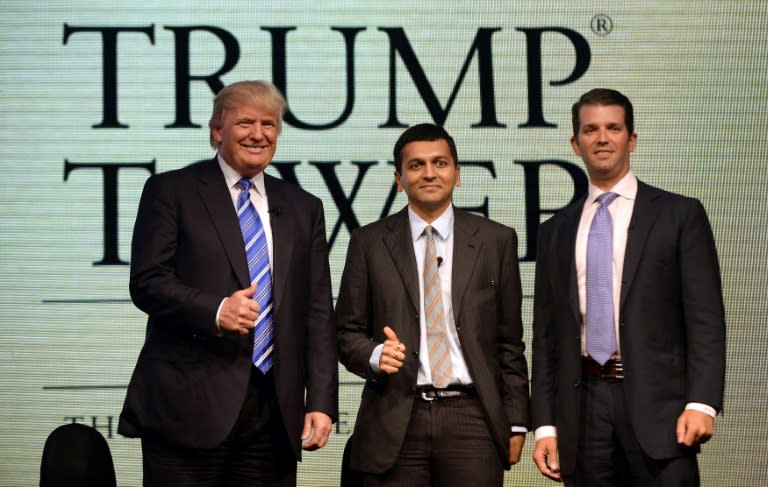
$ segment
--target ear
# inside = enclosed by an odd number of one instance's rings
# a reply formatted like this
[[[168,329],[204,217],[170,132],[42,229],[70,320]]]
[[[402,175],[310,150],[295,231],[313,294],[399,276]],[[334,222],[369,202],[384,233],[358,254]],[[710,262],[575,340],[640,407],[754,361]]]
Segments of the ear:
[[[456,181],[454,185],[455,187],[459,187],[461,186],[460,167],[457,163],[456,165]]]
[[[217,145],[221,144],[223,138],[220,127],[216,126],[210,126],[211,134]]]
[[[581,150],[578,141],[577,136],[572,136],[570,140],[573,152],[578,156],[581,157]]]
[[[396,184],[396,188],[397,192],[403,192],[404,190],[401,180],[401,174],[396,171],[395,170],[394,175]]]
[[[637,135],[638,134],[633,132],[630,136],[629,141],[629,151],[633,153],[635,149],[637,144],[638,139]]]

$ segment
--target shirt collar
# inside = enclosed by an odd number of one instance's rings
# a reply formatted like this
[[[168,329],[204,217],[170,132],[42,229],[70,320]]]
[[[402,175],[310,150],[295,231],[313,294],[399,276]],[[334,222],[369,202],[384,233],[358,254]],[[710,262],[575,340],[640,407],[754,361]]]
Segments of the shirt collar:
[[[442,214],[436,219],[430,223],[426,222],[419,216],[408,205],[408,213],[412,236],[412,239],[415,241],[422,236],[426,227],[430,224],[438,235],[441,240],[445,240],[449,237],[453,227],[454,217],[454,211],[451,203]]]
[[[608,192],[612,192],[616,193],[621,197],[628,200],[635,200],[638,187],[638,180],[630,169],[625,176],[611,188]],[[595,186],[590,182],[588,186],[588,196],[586,202],[586,206],[593,204],[600,195],[606,192]]]
[[[219,153],[217,156],[217,160],[222,171],[228,188],[233,188],[237,183],[243,177],[228,164],[223,159]],[[256,191],[260,196],[264,197],[266,194],[265,190],[264,175],[262,170],[250,179]]]

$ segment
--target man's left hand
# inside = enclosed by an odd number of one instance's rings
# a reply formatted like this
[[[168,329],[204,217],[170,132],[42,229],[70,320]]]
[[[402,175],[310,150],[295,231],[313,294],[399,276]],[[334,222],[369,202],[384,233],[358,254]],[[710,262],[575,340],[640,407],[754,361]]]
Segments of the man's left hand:
[[[702,444],[709,440],[712,436],[714,432],[714,418],[707,414],[696,410],[687,409],[678,417],[676,430],[677,442],[690,447],[695,445]]]
[[[517,434],[511,434],[509,441],[509,461],[511,465],[518,463],[520,459],[526,435],[522,433]]]
[[[324,413],[320,412],[309,412],[305,414],[305,422],[301,437],[302,441],[302,449],[312,451],[322,448],[327,444],[332,427],[332,421],[330,417]]]

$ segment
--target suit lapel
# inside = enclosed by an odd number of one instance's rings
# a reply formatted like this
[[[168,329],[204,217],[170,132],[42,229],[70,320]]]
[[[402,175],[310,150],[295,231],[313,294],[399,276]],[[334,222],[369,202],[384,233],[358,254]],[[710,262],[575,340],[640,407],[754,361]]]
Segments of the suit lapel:
[[[451,287],[451,294],[454,316],[459,316],[464,295],[471,275],[475,267],[482,243],[476,236],[478,229],[466,216],[461,210],[454,209],[454,234],[452,268]]]
[[[580,323],[580,314],[577,273],[575,255],[576,239],[581,216],[586,199],[586,195],[569,206],[561,213],[562,221],[562,227],[558,235],[558,246],[559,266],[567,275],[567,283],[568,302],[571,313],[576,323]]]
[[[627,294],[633,282],[649,234],[661,210],[660,206],[662,202],[661,192],[648,185],[638,181],[638,190],[634,207],[628,230],[622,278],[623,284],[621,289],[620,300],[620,309],[623,309]]]
[[[287,284],[288,276],[292,275],[291,270],[291,257],[293,253],[294,241],[292,237],[296,231],[296,219],[293,213],[298,210],[286,200],[284,191],[279,191],[275,186],[277,179],[265,173],[264,179],[270,212],[270,224],[272,236],[273,263],[272,261],[273,296],[275,309],[279,309],[281,297],[285,295],[283,290]],[[280,212],[272,212],[273,208],[279,208]]]
[[[407,207],[385,221],[385,225],[388,231],[384,236],[384,242],[391,255],[394,265],[398,272],[414,307],[417,312],[420,309],[419,300],[418,268],[416,262],[413,246]]]
[[[216,158],[202,166],[199,182],[199,194],[208,212],[211,222],[215,229],[242,288],[250,286],[250,278],[244,249],[243,238],[229,191]]]

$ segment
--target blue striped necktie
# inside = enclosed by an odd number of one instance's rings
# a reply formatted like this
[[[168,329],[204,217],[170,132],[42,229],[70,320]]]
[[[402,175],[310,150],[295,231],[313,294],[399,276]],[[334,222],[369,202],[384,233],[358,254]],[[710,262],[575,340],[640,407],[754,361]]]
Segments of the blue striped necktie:
[[[613,261],[613,233],[612,220],[608,207],[618,195],[609,191],[598,196],[597,201],[599,205],[592,221],[588,236],[587,253],[586,293],[587,297],[586,351],[594,360],[603,365],[617,349],[617,344],[614,320],[613,285],[612,269]]]
[[[265,232],[260,218],[250,199],[249,193],[252,183],[249,179],[243,178],[237,182],[240,193],[237,203],[237,213],[243,237],[251,282],[257,284],[257,289],[253,299],[259,304],[260,313],[255,323],[254,334],[254,346],[252,360],[255,366],[265,373],[273,366],[273,348],[272,283],[269,261],[268,249]]]

